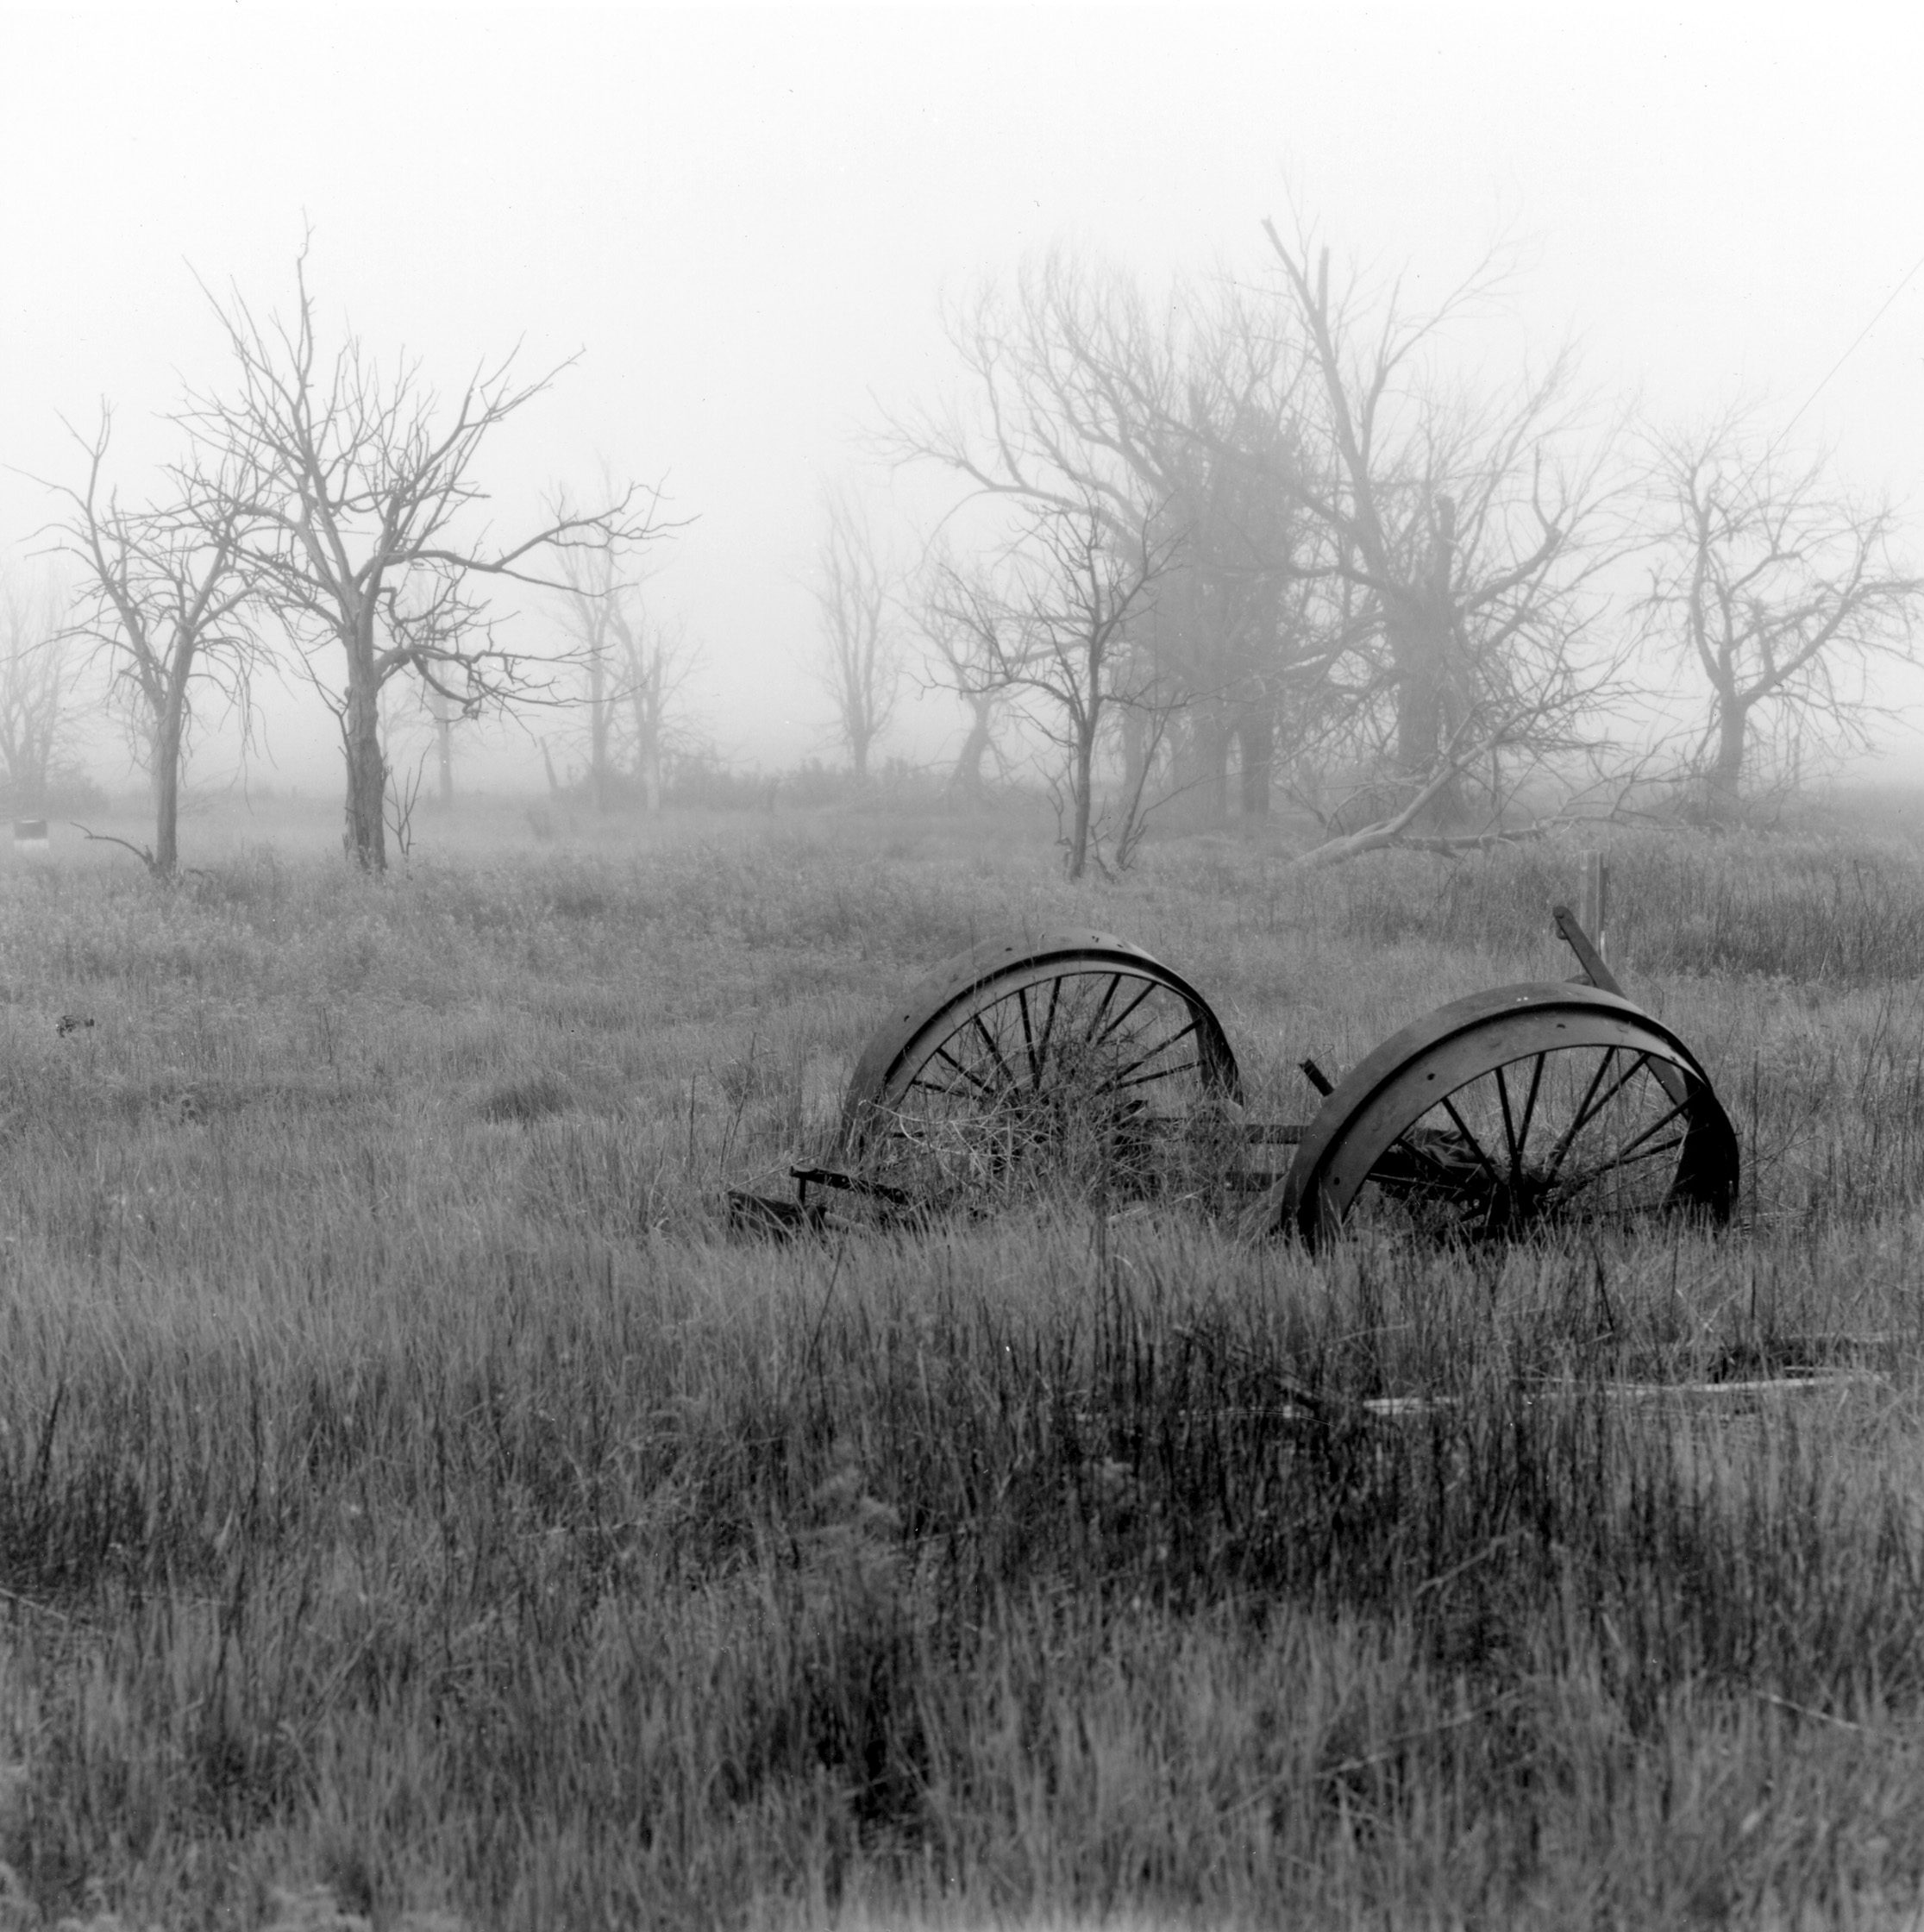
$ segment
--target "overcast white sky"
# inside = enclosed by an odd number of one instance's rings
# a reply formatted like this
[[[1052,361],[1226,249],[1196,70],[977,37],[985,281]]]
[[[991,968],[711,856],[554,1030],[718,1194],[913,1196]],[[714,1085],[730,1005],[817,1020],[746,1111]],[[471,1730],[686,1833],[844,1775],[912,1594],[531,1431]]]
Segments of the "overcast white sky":
[[[221,5],[27,9],[0,0],[0,464],[72,476],[58,421],[116,403],[129,481],[162,444],[151,418],[222,373],[216,329],[191,273],[284,305],[305,216],[322,312],[382,348],[406,345],[448,383],[520,340],[529,368],[584,353],[490,463],[507,524],[542,486],[613,465],[667,483],[677,513],[696,517],[657,585],[707,651],[697,701],[725,751],[774,764],[821,746],[822,703],[795,669],[813,620],[802,586],[818,479],[848,470],[873,404],[938,394],[953,379],[935,323],[937,294],[1062,240],[1156,274],[1221,259],[1260,266],[1258,222],[1296,198],[1339,249],[1441,285],[1506,233],[1529,243],[1517,302],[1535,341],[1578,336],[1591,379],[1640,389],[1658,413],[1703,409],[1739,385],[1766,386],[1788,412],[1806,399],[1924,255],[1924,9],[1828,5],[1124,8],[343,7],[235,0]],[[1918,273],[1829,382],[1807,416],[1854,477],[1924,505],[1924,272]],[[272,741],[283,770],[323,782],[339,768],[325,714],[287,714]],[[18,553],[47,512],[33,485],[0,471],[0,547]],[[908,726],[929,743],[948,715],[931,699]]]

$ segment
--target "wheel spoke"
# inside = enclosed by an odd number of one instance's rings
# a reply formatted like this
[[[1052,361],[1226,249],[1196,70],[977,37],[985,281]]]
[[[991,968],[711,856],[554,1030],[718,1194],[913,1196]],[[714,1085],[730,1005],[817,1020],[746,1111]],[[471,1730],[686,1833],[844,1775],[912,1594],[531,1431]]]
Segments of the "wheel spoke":
[[[1144,981],[1140,990],[1100,1032],[1087,1043],[1093,1046],[1100,1046],[1112,1037],[1156,988],[1156,982]]]
[[[1152,1072],[1109,1082],[1097,1091],[1098,1095],[1108,1094],[1134,1086],[1150,1083],[1200,1067],[1203,1063],[1199,1059],[1181,1063],[1174,1068],[1159,1069]]]
[[[1379,1168],[1383,1158],[1400,1148],[1413,1165],[1426,1171],[1426,1176],[1396,1182],[1397,1191],[1409,1190],[1439,1197],[1454,1195],[1460,1191],[1460,1181],[1430,1152],[1410,1143],[1402,1134],[1399,1134],[1379,1157]]]
[[[1689,1103],[1687,1100],[1676,1105],[1616,1151],[1610,1162],[1599,1167],[1598,1172],[1605,1171],[1608,1166],[1622,1164],[1633,1156],[1633,1151],[1686,1112]]]
[[[1042,1070],[1047,1066],[1050,1043],[1064,978],[1059,975],[1050,981],[1050,1000],[1048,1012],[1044,1020],[1037,1057],[1037,1088],[1040,1091]]]
[[[952,1100],[968,1101],[973,1097],[964,1090],[955,1087],[929,1081],[918,1076],[909,1082],[910,1088],[934,1093]]]
[[[1098,1088],[1097,1092],[1106,1092],[1123,1086],[1140,1083],[1128,1077],[1196,1031],[1196,1022],[1193,1016],[1187,1024],[1131,1063]],[[1183,1069],[1163,1069],[1144,1077],[1149,1079],[1161,1078]],[[1199,1060],[1183,1063],[1185,1067],[1200,1065]]]
[[[1018,1085],[1005,1062],[995,1041],[988,1031],[981,1014],[972,1015],[972,1024],[986,1047],[1003,1084],[1004,1090],[1015,1088]]]
[[[1119,988],[1123,975],[1119,972],[1112,975],[1082,1041],[1085,1048],[1096,1044],[1096,1034],[1110,1003]]]
[[[1020,1013],[1025,1053],[1029,1065],[1031,1089],[1039,1091],[1040,1082],[1039,1070],[1032,1034],[1025,988],[1018,988],[1017,997]]]
[[[1479,1162],[1490,1175],[1492,1179],[1501,1183],[1502,1176],[1457,1110],[1451,1097],[1445,1096],[1440,1103],[1449,1114],[1459,1134]]]
[[[1554,1178],[1575,1139],[1650,1059],[1647,1053],[1639,1051],[1627,1070],[1608,1090],[1598,1095],[1597,1089],[1614,1060],[1618,1049],[1614,1046],[1606,1049],[1606,1055],[1590,1084],[1584,1102],[1557,1144],[1547,1169],[1548,1177]]]
[[[1493,1070],[1497,1093],[1505,1140],[1509,1159],[1509,1181],[1514,1189],[1518,1182],[1520,1171],[1520,1138],[1514,1122],[1503,1068],[1499,1066]]]
[[[1530,1130],[1548,1056],[1540,1052],[1534,1058],[1531,1080],[1517,1136],[1520,1154],[1527,1148]]]
[[[1553,1176],[1567,1150],[1568,1145],[1580,1127],[1590,1102],[1614,1062],[1616,1048],[1608,1046],[1595,1069],[1568,1133],[1560,1138],[1551,1154],[1549,1172]]]
[[[1622,1075],[1596,1099],[1589,1113],[1574,1124],[1575,1131],[1580,1132],[1590,1120],[1599,1117],[1617,1095],[1625,1089],[1640,1070],[1651,1063],[1648,1052],[1639,1051]]]
[[[1632,1165],[1655,1158],[1663,1153],[1683,1145],[1688,1137],[1686,1133],[1680,1133],[1670,1139],[1645,1148],[1640,1151],[1614,1160],[1592,1170],[1558,1189],[1558,1199],[1566,1201],[1596,1182]]]
[[[992,1099],[998,1098],[996,1088],[956,1059],[944,1045],[937,1047],[933,1057],[938,1057],[945,1062],[981,1094]]]
[[[1413,1162],[1432,1169],[1440,1176],[1445,1172],[1431,1153],[1411,1144],[1402,1133],[1399,1133],[1385,1151],[1385,1155],[1400,1148]]]

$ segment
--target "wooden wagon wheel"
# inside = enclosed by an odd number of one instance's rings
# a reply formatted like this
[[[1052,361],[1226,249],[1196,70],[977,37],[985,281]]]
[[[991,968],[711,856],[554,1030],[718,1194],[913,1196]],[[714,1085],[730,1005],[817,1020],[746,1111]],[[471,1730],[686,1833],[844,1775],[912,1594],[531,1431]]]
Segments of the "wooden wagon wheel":
[[[866,1181],[937,1206],[1003,1199],[1069,1187],[1097,1187],[1124,1196],[1160,1191],[1182,1170],[1183,1134],[1240,1096],[1238,1067],[1220,1023],[1198,990],[1140,947],[1106,933],[1077,931],[987,939],[948,962],[909,991],[868,1043],[851,1077],[843,1112],[839,1156]]]
[[[1290,1170],[1263,1202],[1267,1224],[1317,1243],[1347,1225],[1377,1220],[1444,1236],[1512,1235],[1565,1221],[1620,1221],[1664,1210],[1691,1211],[1717,1222],[1728,1218],[1739,1182],[1737,1138],[1700,1063],[1673,1032],[1626,999],[1589,986],[1555,983],[1505,987],[1449,1004],[1387,1039],[1336,1085],[1304,1133]]]

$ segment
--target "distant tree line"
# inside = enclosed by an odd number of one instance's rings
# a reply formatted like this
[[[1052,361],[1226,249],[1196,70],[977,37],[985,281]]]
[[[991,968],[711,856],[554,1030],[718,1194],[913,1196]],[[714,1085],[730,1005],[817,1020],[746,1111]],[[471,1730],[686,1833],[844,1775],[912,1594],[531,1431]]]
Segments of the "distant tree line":
[[[975,791],[1000,719],[1018,715],[1051,756],[1069,872],[1127,861],[1155,805],[1178,798],[1206,822],[1256,817],[1282,794],[1323,828],[1305,862],[1328,862],[1392,842],[1472,842],[1531,800],[1615,794],[1654,768],[1646,750],[1652,710],[1694,687],[1698,724],[1664,766],[1707,812],[1736,812],[1773,742],[1824,743],[1865,731],[1879,660],[1910,657],[1921,582],[1898,555],[1895,510],[1838,485],[1822,458],[1796,457],[1753,408],[1682,430],[1641,428],[1586,395],[1567,351],[1500,380],[1457,375],[1449,352],[1470,323],[1499,305],[1501,281],[1489,261],[1429,305],[1338,271],[1314,232],[1265,226],[1258,273],[1180,280],[1152,298],[1131,277],[1051,253],[943,311],[958,380],[949,397],[887,417],[880,454],[946,474],[957,487],[949,522],[884,598],[843,556],[852,524],[843,501],[830,515],[820,592],[844,741],[865,759],[905,653],[918,642],[927,676],[968,706],[956,793]],[[894,643],[862,696],[846,696],[851,581],[875,610],[887,604]]]
[[[1013,756],[1041,756],[1071,875],[1128,865],[1153,812],[1178,800],[1194,822],[1266,818],[1280,799],[1319,829],[1302,861],[1326,864],[1393,842],[1457,845],[1663,768],[1711,816],[1740,812],[1778,754],[1868,737],[1883,663],[1911,658],[1921,584],[1902,557],[1895,507],[1852,491],[1752,407],[1677,428],[1639,425],[1586,392],[1567,351],[1501,375],[1464,373],[1466,331],[1501,307],[1501,278],[1488,260],[1427,304],[1338,267],[1315,231],[1265,224],[1251,267],[1147,290],[1129,274],[1054,252],[943,308],[955,374],[947,393],[887,415],[874,454],[947,482],[939,526],[892,548],[851,482],[824,484],[807,580],[817,617],[809,660],[857,786],[867,783],[909,679],[953,693],[967,715],[949,794],[967,806]],[[176,869],[180,776],[197,731],[218,717],[250,729],[264,674],[310,683],[335,716],[344,762],[344,849],[379,873],[410,799],[393,768],[399,718],[431,720],[445,793],[451,727],[485,712],[551,707],[565,718],[597,810],[627,794],[658,806],[668,763],[692,750],[676,708],[694,653],[645,593],[667,521],[661,493],[603,474],[590,501],[561,488],[507,542],[486,536],[484,449],[561,371],[523,378],[508,358],[442,395],[417,362],[322,328],[302,246],[285,315],[209,292],[225,373],[176,398],[157,486],[130,496],[113,480],[113,411],[75,435],[74,471],[53,482],[53,540],[76,587],[65,612],[14,581],[0,599],[0,777],[16,807],[46,794],[87,653],[154,787],[153,869]],[[517,648],[490,596],[507,585],[540,593],[552,627],[542,649]],[[1653,765],[1651,721],[1667,712],[1682,734]]]

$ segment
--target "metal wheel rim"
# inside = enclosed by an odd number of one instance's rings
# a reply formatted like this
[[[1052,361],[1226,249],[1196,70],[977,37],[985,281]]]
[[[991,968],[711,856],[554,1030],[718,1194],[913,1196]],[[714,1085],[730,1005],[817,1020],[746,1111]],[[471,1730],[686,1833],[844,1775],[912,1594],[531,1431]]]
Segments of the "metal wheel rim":
[[[899,1185],[913,1169],[937,1195],[1005,1193],[1023,1176],[1034,1182],[1077,1168],[1106,1185],[1106,1171],[1138,1192],[1151,1184],[1163,1140],[1196,1110],[1238,1097],[1240,1077],[1221,1025],[1197,989],[1142,949],[1104,933],[1075,932],[987,941],[940,967],[906,996],[870,1041],[851,1081],[842,1116],[843,1157],[865,1171]]]
[[[1336,1087],[1307,1131],[1288,1176],[1266,1205],[1269,1225],[1292,1228],[1311,1243],[1331,1238],[1365,1194],[1424,1210],[1439,1232],[1514,1235],[1569,1219],[1630,1220],[1660,1209],[1687,1208],[1719,1221],[1727,1218],[1735,1197],[1739,1163],[1735,1136],[1700,1063],[1673,1032],[1626,999],[1572,984],[1504,988],[1443,1007],[1384,1043]]]

